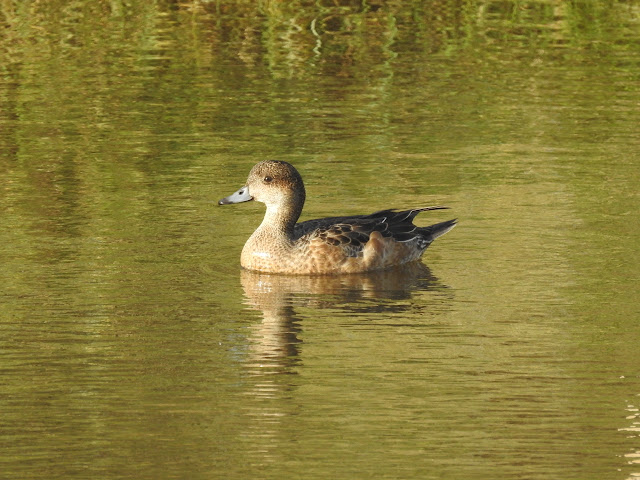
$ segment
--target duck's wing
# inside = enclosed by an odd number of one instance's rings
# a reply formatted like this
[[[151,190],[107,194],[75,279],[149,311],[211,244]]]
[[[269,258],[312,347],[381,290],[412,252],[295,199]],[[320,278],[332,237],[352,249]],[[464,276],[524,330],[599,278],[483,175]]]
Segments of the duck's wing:
[[[420,213],[426,211],[447,209],[450,207],[442,206],[429,206],[399,211],[394,209],[390,209],[376,212],[368,216],[374,218],[381,218],[386,228],[380,232],[386,237],[392,237],[395,241],[404,242],[413,240],[417,237],[425,237],[425,240],[432,241],[430,233],[429,227],[419,227],[413,224],[414,218]]]
[[[433,207],[425,207],[401,211],[391,209],[379,211],[369,215],[341,217],[333,217],[311,220],[299,223],[295,228],[295,236],[302,242],[314,240],[345,249],[350,256],[356,256],[364,247],[369,240],[371,234],[375,231],[386,237],[391,237],[398,242],[410,241],[422,236],[426,233],[423,228],[415,226],[412,222],[416,215],[423,211],[445,209],[449,207],[437,206]]]
[[[333,217],[307,221],[296,225],[295,233],[299,238],[301,244],[314,241],[323,243],[330,246],[343,248],[348,256],[357,256],[362,250],[369,240],[370,234],[374,231],[380,231],[384,229],[384,223],[378,219],[368,219],[364,216],[354,216],[352,217]]]

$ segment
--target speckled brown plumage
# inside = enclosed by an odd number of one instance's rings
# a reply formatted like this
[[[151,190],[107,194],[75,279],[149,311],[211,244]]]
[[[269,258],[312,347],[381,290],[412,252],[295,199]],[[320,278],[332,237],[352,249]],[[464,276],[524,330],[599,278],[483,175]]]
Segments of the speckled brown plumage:
[[[392,209],[380,211],[369,215],[322,218],[296,224],[305,201],[305,192],[302,179],[296,169],[287,162],[270,160],[258,163],[250,172],[246,185],[230,196],[219,201],[220,205],[255,200],[266,203],[267,209],[263,222],[245,244],[241,257],[241,265],[247,269],[271,273],[310,274],[351,273],[383,269],[417,260],[434,239],[446,233],[456,225],[455,219],[425,227],[418,227],[413,224],[413,220],[419,212],[448,208],[439,206],[399,211]]]

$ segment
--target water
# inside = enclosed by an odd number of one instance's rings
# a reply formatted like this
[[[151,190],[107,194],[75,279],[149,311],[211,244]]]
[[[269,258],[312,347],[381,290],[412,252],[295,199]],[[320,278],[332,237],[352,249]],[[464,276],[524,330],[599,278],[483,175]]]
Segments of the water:
[[[0,6],[0,219],[0,385],[0,468],[3,478],[393,478],[634,479],[640,477],[640,366],[638,296],[640,64],[637,2],[429,4],[292,3],[102,3],[78,1]],[[240,187],[253,164],[268,157],[294,162],[306,181],[308,201],[302,218],[371,212],[381,208],[447,204],[452,210],[420,214],[421,225],[457,217],[461,225],[431,245],[422,265],[365,275],[302,278],[244,273],[239,266],[240,249],[264,214],[259,203],[220,208],[215,202]]]

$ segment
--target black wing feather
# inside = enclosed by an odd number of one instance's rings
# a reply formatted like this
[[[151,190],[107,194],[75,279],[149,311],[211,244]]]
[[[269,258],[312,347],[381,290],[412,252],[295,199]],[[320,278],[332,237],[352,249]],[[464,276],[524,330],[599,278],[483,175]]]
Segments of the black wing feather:
[[[427,227],[417,227],[412,223],[414,218],[421,212],[449,208],[442,206],[432,206],[400,211],[393,209],[382,210],[368,215],[358,216],[333,217],[311,220],[299,223],[295,227],[295,235],[299,240],[306,236],[308,240],[318,237],[329,244],[350,249],[361,250],[368,241],[372,232],[377,231],[385,237],[392,237],[398,241],[403,242],[421,238],[428,244],[434,239],[450,230],[455,224],[455,220],[444,222]]]

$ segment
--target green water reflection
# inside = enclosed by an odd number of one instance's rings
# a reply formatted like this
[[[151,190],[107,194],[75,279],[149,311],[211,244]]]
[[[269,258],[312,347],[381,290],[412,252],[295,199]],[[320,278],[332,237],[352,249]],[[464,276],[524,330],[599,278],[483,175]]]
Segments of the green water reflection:
[[[640,479],[639,275],[640,5],[637,1],[411,1],[208,1],[57,1],[0,4],[0,381],[0,468],[3,478],[419,478]],[[448,204],[461,225],[433,245],[416,268],[343,278],[294,278],[251,274],[238,268],[241,246],[262,218],[263,208],[255,203],[219,210],[214,202],[243,183],[252,164],[269,157],[293,162],[306,180],[308,197],[304,218],[431,204]],[[423,223],[451,218],[432,211]]]

